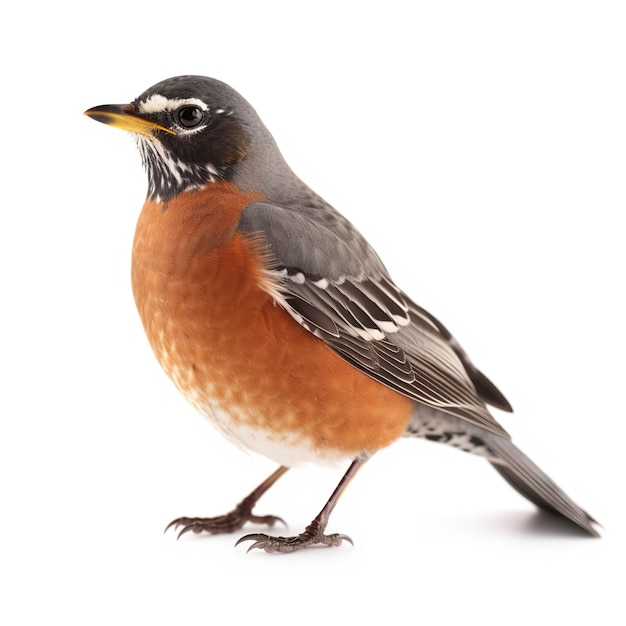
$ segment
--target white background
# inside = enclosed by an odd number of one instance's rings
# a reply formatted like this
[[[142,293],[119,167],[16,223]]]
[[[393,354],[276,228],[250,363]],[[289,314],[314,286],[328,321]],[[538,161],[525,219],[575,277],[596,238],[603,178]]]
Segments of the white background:
[[[624,317],[624,229],[626,145],[625,20],[621,2],[314,2],[111,2],[49,3],[3,9],[1,273],[0,516],[0,622],[4,624],[323,624],[327,623],[472,624],[624,623]],[[132,139],[80,115],[91,105],[129,101],[153,83],[180,73],[208,74],[230,83],[254,104],[297,173],[356,223],[377,248],[398,283],[453,330],[479,366],[501,387],[516,408],[515,416],[498,415],[517,443],[605,526],[604,539],[589,540],[535,513],[485,462],[427,442],[403,440],[378,455],[353,482],[331,519],[329,531],[349,533],[356,545],[274,556],[233,547],[236,536],[208,538],[162,535],[173,516],[222,514],[274,469],[271,462],[234,449],[190,409],[161,372],[144,339],[129,289],[129,257],[134,225],[147,186]],[[343,471],[310,467],[288,473],[261,502],[257,511],[283,516],[296,533],[319,511]]]

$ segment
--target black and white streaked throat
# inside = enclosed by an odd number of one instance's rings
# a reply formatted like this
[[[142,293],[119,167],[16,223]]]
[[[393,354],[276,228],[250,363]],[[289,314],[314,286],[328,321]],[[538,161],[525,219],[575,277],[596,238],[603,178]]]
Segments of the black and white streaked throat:
[[[196,97],[169,97],[163,94],[146,92],[129,105],[129,114],[152,124],[148,131],[134,132],[149,182],[148,197],[155,202],[165,202],[182,192],[196,190],[218,180],[229,180],[235,164],[245,157],[247,149],[247,134],[233,109],[220,106],[213,106]]]

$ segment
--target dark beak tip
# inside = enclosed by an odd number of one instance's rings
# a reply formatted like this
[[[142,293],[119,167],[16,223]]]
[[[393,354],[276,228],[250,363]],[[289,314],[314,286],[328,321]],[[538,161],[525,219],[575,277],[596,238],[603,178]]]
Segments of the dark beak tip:
[[[108,104],[104,105],[100,105],[87,109],[83,114],[96,121],[105,124],[110,125],[115,117],[126,116],[130,114],[132,110],[129,104]]]
[[[95,121],[106,124],[109,120],[107,116],[93,112],[87,110],[84,114]]]
[[[100,114],[128,114],[132,113],[132,107],[128,104],[106,104],[92,107],[86,110],[83,114],[90,116],[94,116]]]

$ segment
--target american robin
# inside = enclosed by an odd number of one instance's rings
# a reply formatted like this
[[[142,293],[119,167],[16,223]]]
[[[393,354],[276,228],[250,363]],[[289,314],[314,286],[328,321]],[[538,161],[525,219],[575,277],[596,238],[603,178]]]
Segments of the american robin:
[[[256,533],[240,538],[268,552],[289,552],[317,544],[337,546],[348,536],[324,533],[338,498],[361,466],[377,451],[403,436],[420,437],[448,444],[485,458],[514,488],[536,505],[561,516],[597,537],[596,521],[574,502],[512,443],[509,436],[487,409],[487,404],[511,412],[510,404],[490,380],[478,370],[448,330],[395,285],[377,254],[353,225],[298,178],[283,159],[277,145],[251,105],[231,87],[213,78],[181,75],[155,84],[130,104],[97,106],[85,112],[92,119],[134,133],[149,180],[148,194],[137,224],[132,255],[132,285],[136,304],[150,344],[162,367],[188,401],[230,439],[279,463],[280,467],[227,515],[211,518],[180,517],[169,524],[184,532],[231,533],[248,521],[272,525],[281,518],[253,514],[258,499],[291,467],[308,461],[352,463],[321,512],[300,535],[285,537]]]

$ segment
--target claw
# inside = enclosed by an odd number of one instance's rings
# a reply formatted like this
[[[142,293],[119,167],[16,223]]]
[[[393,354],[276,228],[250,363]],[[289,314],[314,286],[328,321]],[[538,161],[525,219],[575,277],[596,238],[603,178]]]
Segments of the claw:
[[[181,517],[174,520],[167,525],[164,532],[172,528],[176,530],[182,527],[176,538],[179,539],[185,534],[191,532],[199,534],[204,532],[210,534],[216,534],[232,532],[242,527],[246,522],[250,522],[260,524],[265,524],[271,527],[278,522],[286,526],[286,522],[281,518],[273,515],[261,516],[252,515],[249,511],[238,509],[235,510],[225,515],[211,518],[197,518]]]
[[[238,546],[242,543],[246,541],[259,540],[263,537],[263,535],[256,533],[251,533],[253,534],[248,534],[239,538],[234,545],[234,548]]]
[[[249,521],[255,523],[267,525],[271,528],[273,527],[275,523],[280,523],[287,528],[287,524],[283,518],[277,516],[269,515],[267,516],[250,516]]]
[[[339,497],[359,469],[367,459],[367,457],[357,457],[350,466],[326,504],[317,516],[299,535],[288,537],[276,537],[263,534],[249,534],[242,537],[235,543],[235,547],[246,541],[255,542],[248,548],[247,553],[257,548],[269,553],[274,552],[291,552],[321,544],[328,546],[340,546],[345,540],[354,546],[352,539],[344,534],[324,534],[330,514],[334,508]]]
[[[246,550],[246,554],[257,548],[261,549],[261,548],[265,549],[266,543],[267,542],[263,540],[259,540],[254,543]]]
[[[297,536],[283,537],[281,536],[275,537],[260,533],[249,534],[242,537],[235,543],[235,547],[246,541],[255,541],[247,550],[246,554],[257,548],[262,549],[267,553],[280,552],[290,552],[320,544],[322,544],[332,547],[340,546],[344,540],[354,545],[352,540],[349,536],[342,534],[337,534],[325,535],[321,533],[312,533],[306,531]]]
[[[191,531],[198,533],[201,532],[201,528],[198,528],[198,525],[205,521],[201,518],[190,518],[183,517],[175,519],[166,526],[164,533],[165,533],[172,528],[177,530],[182,526],[182,530],[177,535],[177,541],[184,534]]]
[[[286,526],[285,521],[281,518],[273,515],[261,516],[254,515],[252,511],[258,500],[289,468],[281,466],[233,509],[227,514],[211,518],[187,517],[179,517],[170,522],[165,529],[165,533],[172,528],[176,530],[182,527],[176,539],[189,532],[215,534],[228,533],[240,529],[247,521],[259,524],[266,524],[271,528],[277,521]]]
[[[185,534],[189,532],[192,532],[199,533],[200,531],[196,529],[193,525],[194,524],[190,524],[183,526],[183,527],[177,535],[176,539],[177,541]]]
[[[246,541],[254,541],[254,543],[247,548],[246,554],[257,548],[261,549],[265,549],[266,552],[270,552],[273,550],[267,550],[266,547],[268,543],[268,539],[273,539],[267,535],[260,533],[252,533],[244,536],[237,540],[235,547]],[[279,539],[283,539],[281,536]]]
[[[164,530],[164,534],[165,534],[172,528],[176,529],[180,524],[179,523],[180,518],[176,518],[178,519],[173,520],[166,526]]]

